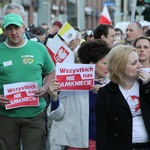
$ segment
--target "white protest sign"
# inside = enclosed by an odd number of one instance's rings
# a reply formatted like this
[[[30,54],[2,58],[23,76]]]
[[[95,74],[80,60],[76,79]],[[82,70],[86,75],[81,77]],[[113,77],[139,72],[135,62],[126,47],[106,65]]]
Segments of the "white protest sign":
[[[34,93],[38,90],[38,86],[36,82],[18,82],[20,83],[7,84],[3,85],[4,90],[4,94],[5,98],[7,98],[11,100],[11,103],[5,105],[6,109],[10,109],[22,107],[37,106],[39,106],[39,99],[38,97],[34,97]]]
[[[61,85],[60,90],[91,90],[91,88],[94,84],[95,70],[95,64],[73,64],[61,63],[63,64],[57,63],[56,66],[56,78],[57,80],[60,84]]]

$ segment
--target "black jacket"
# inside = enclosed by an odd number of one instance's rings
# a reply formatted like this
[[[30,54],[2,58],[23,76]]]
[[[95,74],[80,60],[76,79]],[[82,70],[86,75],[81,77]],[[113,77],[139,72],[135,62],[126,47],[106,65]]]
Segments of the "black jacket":
[[[118,85],[111,82],[104,87],[99,89],[98,95],[96,103],[96,142],[97,150],[132,150],[132,115],[129,106],[126,101],[124,97],[120,91]],[[142,85],[140,82],[140,100],[141,110],[146,128],[149,138],[150,140],[150,82],[146,83],[148,84]]]
[[[28,31],[25,31],[25,33],[28,39],[31,40],[32,40],[42,43],[40,39],[35,35]],[[5,34],[1,33],[3,34],[0,34],[0,43],[5,41],[6,39],[6,38]]]

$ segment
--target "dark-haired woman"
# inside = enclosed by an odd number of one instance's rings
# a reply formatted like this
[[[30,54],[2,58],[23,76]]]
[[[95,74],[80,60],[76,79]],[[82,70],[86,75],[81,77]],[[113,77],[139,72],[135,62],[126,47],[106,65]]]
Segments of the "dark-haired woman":
[[[50,131],[50,150],[61,150],[63,146],[67,146],[69,150],[96,150],[96,135],[95,105],[97,93],[98,89],[102,86],[99,82],[95,82],[95,84],[90,91],[60,91],[58,96],[60,85],[56,80],[49,86],[49,93],[52,99],[52,102],[48,108],[48,113],[49,119],[52,119],[52,123]],[[91,40],[93,41],[86,42],[82,44],[78,51],[79,62],[83,64],[96,64],[95,73],[95,80],[99,80],[101,78],[106,78],[108,72],[106,64],[107,59],[107,55],[110,50],[105,42],[100,40]]]

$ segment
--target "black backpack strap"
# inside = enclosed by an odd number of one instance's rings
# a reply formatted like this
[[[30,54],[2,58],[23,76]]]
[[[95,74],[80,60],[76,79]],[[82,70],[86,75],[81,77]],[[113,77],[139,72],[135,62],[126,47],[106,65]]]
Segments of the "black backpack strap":
[[[4,42],[5,40],[6,42],[6,36],[3,32],[1,35],[0,33],[0,43]]]

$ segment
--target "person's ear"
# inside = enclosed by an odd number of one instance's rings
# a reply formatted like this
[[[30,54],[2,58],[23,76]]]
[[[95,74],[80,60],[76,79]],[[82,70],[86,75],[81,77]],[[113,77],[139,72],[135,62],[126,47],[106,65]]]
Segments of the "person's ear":
[[[22,26],[25,31],[26,27],[26,26],[23,24]]]
[[[78,38],[77,40],[79,44],[81,40]]]
[[[106,38],[105,35],[101,35],[101,39],[104,40]]]

